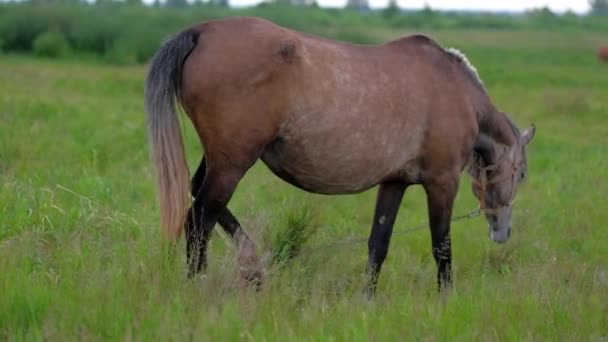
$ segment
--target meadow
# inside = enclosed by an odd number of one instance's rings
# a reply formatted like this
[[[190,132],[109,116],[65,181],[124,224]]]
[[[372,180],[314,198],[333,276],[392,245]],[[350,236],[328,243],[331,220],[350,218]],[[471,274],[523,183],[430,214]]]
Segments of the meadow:
[[[210,245],[210,268],[205,276],[188,281],[182,244],[175,260],[168,258],[160,233],[152,167],[149,157],[143,106],[144,65],[111,66],[96,60],[79,61],[75,58],[52,60],[12,54],[0,55],[0,340],[270,340],[486,340],[490,341],[559,340],[605,341],[608,337],[608,212],[606,208],[608,189],[608,76],[608,66],[595,61],[595,49],[606,40],[605,33],[588,31],[419,29],[445,45],[462,49],[476,66],[494,102],[522,128],[534,122],[538,132],[528,151],[529,177],[518,193],[514,214],[514,232],[509,242],[500,246],[490,242],[484,218],[459,221],[452,226],[455,289],[446,301],[436,292],[435,271],[428,228],[394,236],[380,280],[378,295],[372,302],[362,296],[367,250],[366,243],[322,249],[298,256],[282,267],[269,268],[264,287],[259,293],[237,287],[234,248],[218,228]],[[295,225],[313,234],[302,244],[304,249],[369,234],[376,192],[332,197],[307,194],[284,183],[259,163],[245,176],[229,206],[249,233],[254,236],[261,254],[267,256],[285,231]],[[427,221],[424,191],[413,186],[406,194],[395,227],[395,233]],[[463,173],[455,213],[465,212],[476,206],[467,175]],[[188,122],[184,124],[190,166],[193,171],[203,152]],[[415,31],[407,28],[382,28],[368,31],[370,41],[381,42]]]

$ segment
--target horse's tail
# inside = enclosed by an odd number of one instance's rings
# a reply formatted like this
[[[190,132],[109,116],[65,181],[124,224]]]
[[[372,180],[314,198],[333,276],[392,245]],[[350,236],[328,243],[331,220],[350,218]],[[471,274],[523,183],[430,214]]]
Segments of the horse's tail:
[[[189,174],[176,105],[176,99],[180,96],[183,64],[195,46],[199,34],[189,30],[180,33],[166,42],[159,50],[153,58],[150,65],[145,85],[145,103],[147,114],[147,123],[152,155],[156,170],[156,176],[160,209],[161,225],[166,236],[171,240],[177,240],[181,233],[187,209],[191,201],[189,194]]]

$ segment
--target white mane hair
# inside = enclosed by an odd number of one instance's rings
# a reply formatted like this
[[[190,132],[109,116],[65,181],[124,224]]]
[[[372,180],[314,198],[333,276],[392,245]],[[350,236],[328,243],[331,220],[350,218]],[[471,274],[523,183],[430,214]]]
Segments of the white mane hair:
[[[479,76],[479,75],[476,68],[474,67],[463,53],[457,49],[450,47],[448,48],[444,48],[445,51],[449,54],[453,56],[458,60],[463,63],[470,72],[473,77],[477,80],[482,87],[483,87],[483,82]]]

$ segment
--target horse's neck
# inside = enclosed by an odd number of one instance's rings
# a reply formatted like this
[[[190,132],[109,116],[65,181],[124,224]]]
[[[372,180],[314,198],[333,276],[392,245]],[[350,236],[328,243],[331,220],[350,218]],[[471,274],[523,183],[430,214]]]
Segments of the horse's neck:
[[[476,114],[479,130],[479,134],[483,134],[488,137],[496,143],[508,146],[512,146],[516,141],[513,129],[505,113],[503,113],[496,109],[485,89],[471,88],[469,92]]]
[[[486,112],[478,118],[479,130],[479,134],[484,134],[492,139],[496,143],[508,146],[513,146],[516,142],[516,138],[514,130],[507,117],[505,114],[496,110],[491,110]]]

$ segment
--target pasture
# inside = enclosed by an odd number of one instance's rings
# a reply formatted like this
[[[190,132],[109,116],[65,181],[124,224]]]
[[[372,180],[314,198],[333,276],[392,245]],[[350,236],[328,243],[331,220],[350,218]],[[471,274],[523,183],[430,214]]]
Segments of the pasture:
[[[608,66],[596,62],[596,49],[607,38],[602,33],[525,31],[425,31],[444,45],[460,48],[476,67],[496,105],[510,114],[521,129],[534,122],[538,132],[528,151],[529,179],[520,189],[514,211],[513,237],[503,246],[489,241],[486,222],[481,217],[452,224],[455,289],[445,301],[436,292],[435,269],[428,229],[394,235],[375,300],[367,302],[362,295],[367,251],[366,243],[324,249],[298,256],[283,268],[270,269],[261,293],[240,289],[236,283],[235,255],[231,243],[218,228],[210,245],[209,270],[203,278],[187,280],[183,242],[174,260],[169,259],[161,241],[152,165],[149,158],[143,103],[144,66],[113,66],[75,60],[53,61],[14,55],[0,57],[0,339],[12,340],[256,340],[579,340],[602,341],[608,338],[608,212],[606,208],[608,189]],[[304,244],[306,248],[369,234],[376,192],[334,197],[311,195],[285,184],[259,163],[243,179],[229,206],[248,232],[253,235],[263,256],[288,227],[296,225],[314,232]],[[407,191],[395,227],[395,233],[426,221],[426,204],[422,189],[414,186]],[[455,214],[466,212],[476,206],[467,175],[463,173]],[[191,171],[197,166],[202,150],[188,122],[183,123]],[[379,42],[407,34],[406,30],[375,30],[372,37]]]

